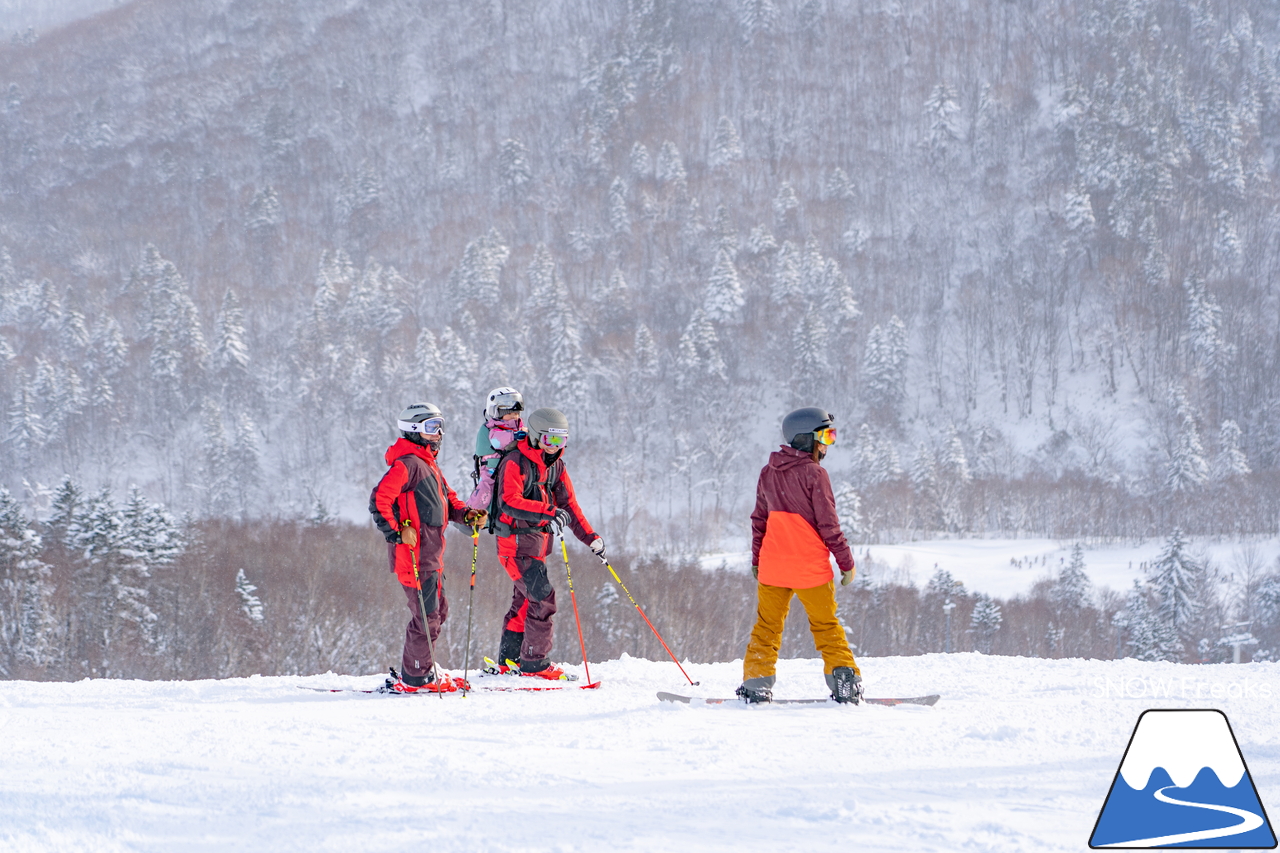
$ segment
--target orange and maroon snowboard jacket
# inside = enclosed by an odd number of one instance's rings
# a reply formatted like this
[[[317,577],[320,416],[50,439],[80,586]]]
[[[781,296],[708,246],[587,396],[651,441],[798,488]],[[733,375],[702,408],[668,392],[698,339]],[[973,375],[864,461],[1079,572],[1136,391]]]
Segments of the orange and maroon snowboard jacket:
[[[855,570],[854,558],[839,524],[833,492],[827,472],[811,455],[787,446],[772,453],[758,480],[756,504],[751,516],[753,534],[752,563],[758,567],[758,581],[763,584],[794,589],[807,589],[826,584],[834,578],[828,555],[834,555],[841,572]]]
[[[415,589],[419,587],[414,578],[414,559],[416,555],[419,575],[425,578],[429,573],[442,573],[447,521],[463,522],[467,508],[447,483],[430,449],[409,441],[401,437],[386,451],[385,459],[390,468],[371,492],[369,508],[376,525],[391,546],[390,555],[391,569],[403,586]],[[412,549],[401,541],[400,531],[406,518],[418,533],[418,546]],[[429,580],[424,589],[432,586]]]

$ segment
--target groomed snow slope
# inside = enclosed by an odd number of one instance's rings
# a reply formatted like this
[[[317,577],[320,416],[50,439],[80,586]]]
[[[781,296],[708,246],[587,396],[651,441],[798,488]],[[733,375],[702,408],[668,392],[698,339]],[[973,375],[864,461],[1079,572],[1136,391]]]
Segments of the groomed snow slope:
[[[1228,715],[1265,807],[1280,811],[1280,664],[1210,666],[989,657],[959,654],[861,660],[869,695],[944,694],[937,707],[695,707],[657,702],[655,690],[682,691],[683,678],[673,663],[625,659],[592,665],[591,674],[605,683],[599,691],[400,698],[298,690],[298,685],[375,685],[381,677],[312,676],[188,682],[0,683],[0,849],[7,851],[333,850],[552,851],[1083,850],[1140,712],[1149,707],[1220,708]],[[823,694],[820,661],[792,660],[780,663],[779,698]],[[736,664],[687,665],[699,695],[728,695],[741,677]]]

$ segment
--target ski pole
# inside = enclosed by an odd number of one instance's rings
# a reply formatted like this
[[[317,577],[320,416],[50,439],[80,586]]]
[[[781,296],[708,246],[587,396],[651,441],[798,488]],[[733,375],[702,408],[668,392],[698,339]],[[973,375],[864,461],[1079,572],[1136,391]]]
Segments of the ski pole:
[[[697,686],[700,682],[695,682],[690,678],[655,627],[631,594],[615,570],[603,554],[596,555],[606,567],[643,619],[653,632],[668,654],[675,663],[691,685]]]
[[[479,530],[478,526],[473,525],[473,554],[471,568],[468,608],[468,618],[464,657],[464,675],[463,684],[469,687],[469,651],[472,622],[472,609],[474,598]],[[464,687],[464,696],[467,689]]]
[[[589,672],[589,666],[585,650],[585,646],[579,618],[579,613],[576,601],[576,595],[574,591],[566,544],[561,531],[560,535],[561,549],[565,564],[571,601],[573,608],[584,668],[588,685],[592,684]]]
[[[418,565],[417,555],[414,546],[410,546],[411,562],[417,587],[417,593],[420,609],[419,614],[427,640],[429,654],[432,664],[431,669],[432,681],[434,681],[437,670],[429,623],[425,609],[425,600]],[[404,524],[407,529],[411,526],[407,519]],[[437,694],[443,699],[443,692],[437,690]]]

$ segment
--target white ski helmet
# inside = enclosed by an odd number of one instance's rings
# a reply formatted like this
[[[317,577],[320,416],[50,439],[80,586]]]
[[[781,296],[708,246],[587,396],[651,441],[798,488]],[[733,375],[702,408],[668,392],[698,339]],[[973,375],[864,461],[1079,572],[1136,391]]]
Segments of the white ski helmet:
[[[540,408],[529,415],[526,425],[530,445],[550,453],[560,452],[567,445],[569,434],[569,423],[567,417],[561,412],[553,408]]]
[[[485,408],[485,417],[492,420],[500,419],[503,415],[513,411],[518,412],[523,411],[523,402],[521,394],[514,388],[504,386],[496,388],[489,392]]]
[[[397,421],[397,426],[402,436],[413,443],[425,446],[438,446],[443,436],[444,420],[441,410],[432,403],[417,403],[409,406],[401,412]]]

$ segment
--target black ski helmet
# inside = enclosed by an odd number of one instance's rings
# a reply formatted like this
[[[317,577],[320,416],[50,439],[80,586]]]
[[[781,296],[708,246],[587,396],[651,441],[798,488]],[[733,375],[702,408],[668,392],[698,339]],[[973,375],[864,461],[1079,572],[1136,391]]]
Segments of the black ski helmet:
[[[551,453],[563,450],[569,435],[569,423],[567,417],[555,408],[541,408],[531,412],[526,421],[526,428],[531,446]]]
[[[803,452],[812,452],[814,445],[814,432],[834,425],[834,416],[823,409],[815,407],[806,407],[792,411],[783,418],[782,431],[784,439],[788,445]]]
[[[410,441],[421,446],[438,447],[443,437],[443,415],[438,407],[430,403],[415,403],[404,409],[398,417],[397,425],[401,432],[401,436]]]

